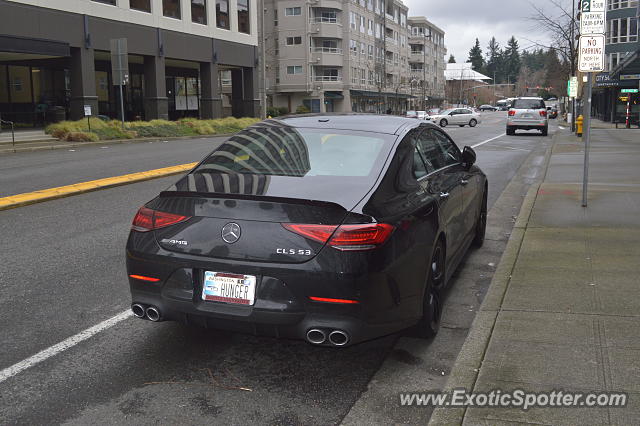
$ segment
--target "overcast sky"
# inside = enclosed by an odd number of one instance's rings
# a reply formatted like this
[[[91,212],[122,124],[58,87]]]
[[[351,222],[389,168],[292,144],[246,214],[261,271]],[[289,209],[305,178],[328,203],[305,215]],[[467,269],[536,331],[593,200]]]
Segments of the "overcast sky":
[[[545,34],[535,28],[535,23],[527,19],[534,13],[528,0],[484,0],[480,1],[462,0],[403,0],[404,4],[409,7],[409,16],[423,16],[445,31],[445,43],[449,54],[453,54],[458,62],[466,62],[469,51],[477,37],[485,55],[490,37],[495,36],[502,48],[508,40],[513,34],[518,40],[521,48],[529,48],[534,44],[526,39],[542,41],[546,39]],[[546,0],[532,0],[541,6],[549,7],[550,3]]]

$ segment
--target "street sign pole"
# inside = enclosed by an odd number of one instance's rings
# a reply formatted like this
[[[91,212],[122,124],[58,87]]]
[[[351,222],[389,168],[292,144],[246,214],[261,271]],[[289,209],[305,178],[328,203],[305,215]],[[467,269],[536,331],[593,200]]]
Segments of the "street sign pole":
[[[585,91],[585,106],[584,127],[583,132],[585,144],[584,151],[584,165],[583,180],[582,203],[582,207],[587,207],[588,182],[589,162],[589,157],[591,126],[591,104],[593,81],[593,73],[587,73],[587,83]]]
[[[124,111],[123,90],[123,83],[124,83],[121,79],[119,82],[120,104],[121,116],[122,126],[123,132],[125,128],[125,115]],[[118,68],[122,70],[122,56],[118,54]],[[119,76],[122,77],[122,75]]]
[[[578,70],[587,74],[587,83],[583,93],[584,107],[583,139],[585,143],[584,152],[584,165],[582,199],[582,206],[587,208],[588,188],[589,156],[591,137],[591,121],[593,78],[593,73],[604,71],[605,34],[606,13],[604,0],[580,0],[581,13],[580,26],[581,32],[579,44]]]

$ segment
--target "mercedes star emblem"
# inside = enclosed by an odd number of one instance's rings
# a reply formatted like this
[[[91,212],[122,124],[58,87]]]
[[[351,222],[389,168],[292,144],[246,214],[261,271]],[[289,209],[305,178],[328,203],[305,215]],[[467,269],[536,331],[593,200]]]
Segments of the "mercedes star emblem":
[[[223,227],[221,232],[222,238],[225,242],[230,244],[234,243],[238,241],[241,235],[241,230],[240,226],[236,223],[231,222],[227,224]]]

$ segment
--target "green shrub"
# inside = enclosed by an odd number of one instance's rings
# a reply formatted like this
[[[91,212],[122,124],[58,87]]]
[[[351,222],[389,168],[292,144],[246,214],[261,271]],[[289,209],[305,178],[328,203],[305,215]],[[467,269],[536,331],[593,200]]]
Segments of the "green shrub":
[[[87,120],[65,121],[47,126],[45,132],[58,139],[65,140],[73,133],[83,133],[93,135],[101,140],[124,139],[152,137],[172,137],[234,133],[255,123],[260,120],[253,118],[240,118],[228,117],[223,119],[201,120],[193,118],[184,118],[175,122],[164,120],[159,120],[126,122],[124,131],[121,122],[116,120],[104,121],[95,118],[91,118],[91,132],[88,131]],[[76,135],[72,137],[83,137]]]
[[[305,114],[310,113],[310,109],[303,105],[301,105],[296,108],[296,114]]]
[[[278,108],[279,112],[279,115],[285,115],[289,114],[289,108],[287,107],[280,107]]]

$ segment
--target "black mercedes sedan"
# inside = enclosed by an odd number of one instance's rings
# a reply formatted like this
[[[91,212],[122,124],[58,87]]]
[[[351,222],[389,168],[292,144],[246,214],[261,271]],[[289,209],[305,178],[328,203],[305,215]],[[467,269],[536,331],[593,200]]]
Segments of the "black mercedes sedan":
[[[260,122],[230,137],[175,184],[144,205],[135,216],[125,250],[134,316],[154,321],[172,320],[201,326],[278,337],[302,339],[314,345],[345,346],[412,327],[417,335],[429,338],[438,332],[441,310],[441,293],[469,246],[483,245],[487,207],[487,178],[475,164],[476,155],[470,146],[461,151],[445,132],[433,124],[406,118],[359,114],[293,116]]]

